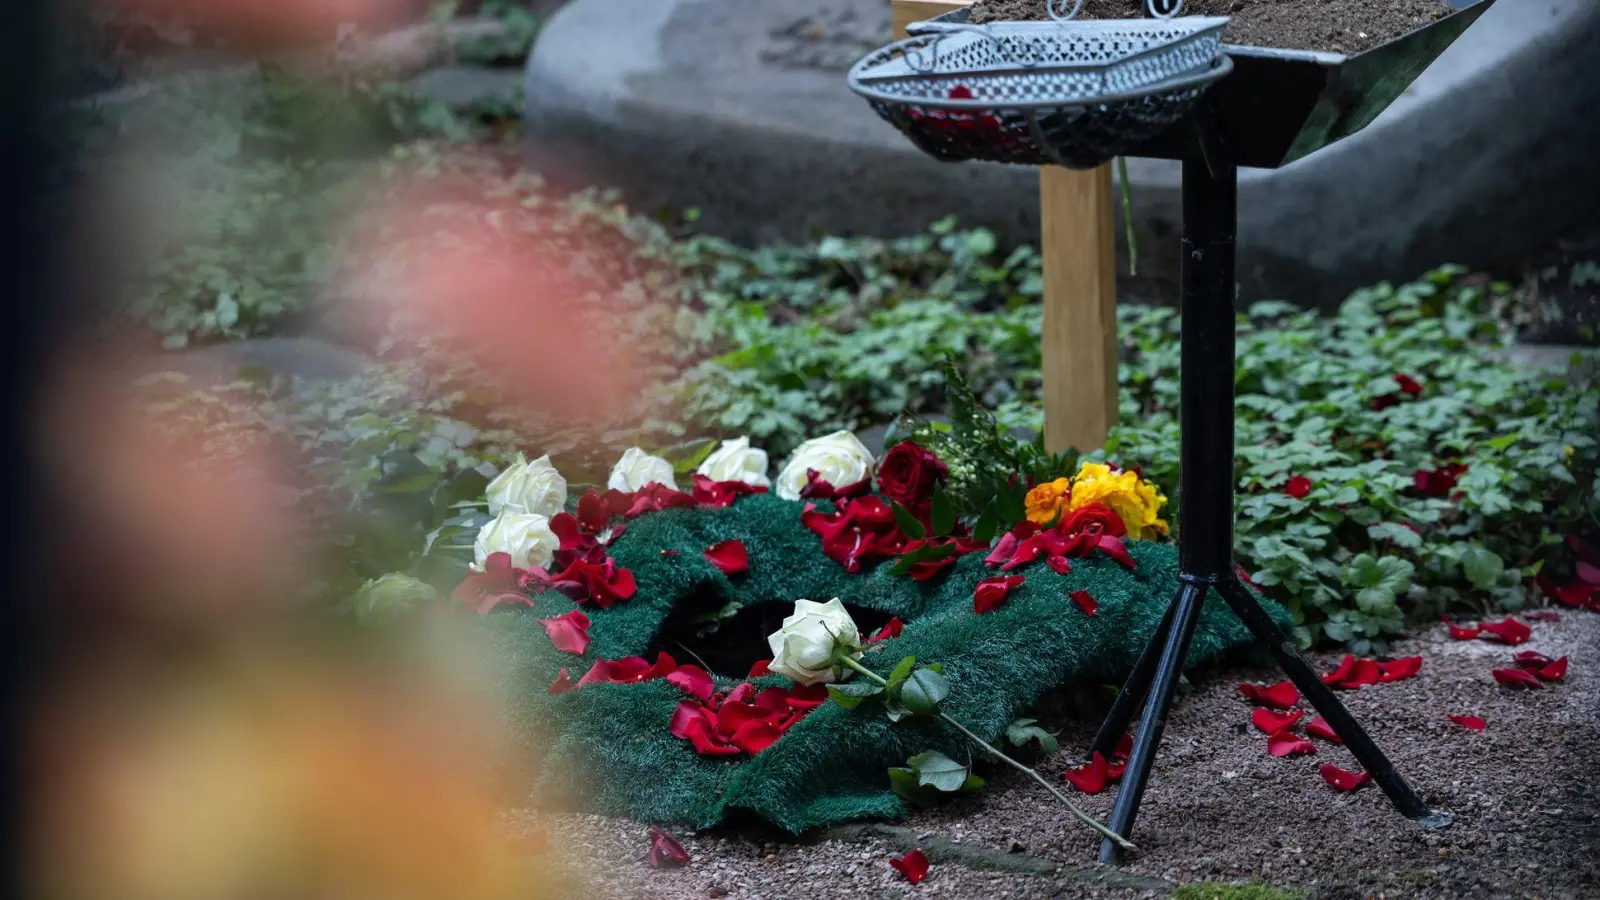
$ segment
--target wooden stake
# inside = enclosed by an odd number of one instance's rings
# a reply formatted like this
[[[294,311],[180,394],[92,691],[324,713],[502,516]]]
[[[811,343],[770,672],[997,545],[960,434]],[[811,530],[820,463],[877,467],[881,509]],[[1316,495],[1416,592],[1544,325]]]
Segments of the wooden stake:
[[[1043,264],[1043,394],[1046,448],[1055,453],[1072,446],[1084,452],[1102,446],[1117,417],[1117,372],[1115,224],[1115,199],[1110,164],[1088,172],[1049,167],[1040,169],[1041,253]],[[969,4],[973,0],[890,0],[895,39],[904,38],[907,24],[932,18]]]

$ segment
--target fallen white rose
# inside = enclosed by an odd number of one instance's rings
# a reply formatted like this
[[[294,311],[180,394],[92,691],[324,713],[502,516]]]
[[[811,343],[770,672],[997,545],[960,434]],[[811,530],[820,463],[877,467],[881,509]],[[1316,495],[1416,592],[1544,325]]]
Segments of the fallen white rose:
[[[774,656],[769,669],[803,685],[842,681],[847,677],[846,668],[835,661],[836,650],[846,651],[853,659],[861,656],[861,641],[857,626],[838,597],[824,603],[801,599],[795,603],[795,612],[784,620],[779,630],[769,636],[769,647]]]
[[[792,500],[799,499],[801,491],[806,487],[809,471],[815,471],[818,478],[837,488],[845,488],[870,476],[874,462],[871,453],[849,430],[841,430],[832,434],[806,441],[795,450],[778,476],[776,491],[781,498]]]
[[[651,483],[658,483],[676,491],[673,466],[665,459],[647,454],[639,447],[628,448],[613,469],[607,483],[608,488],[627,493],[635,492]]]
[[[719,447],[706,458],[697,469],[697,473],[717,482],[735,481],[759,487],[770,487],[771,483],[766,474],[769,462],[767,453],[763,450],[751,447],[748,436],[721,442]]]
[[[504,470],[487,486],[486,493],[490,514],[496,517],[506,510],[552,517],[562,511],[567,499],[567,483],[551,463],[548,454],[530,462],[519,453],[516,462]]]

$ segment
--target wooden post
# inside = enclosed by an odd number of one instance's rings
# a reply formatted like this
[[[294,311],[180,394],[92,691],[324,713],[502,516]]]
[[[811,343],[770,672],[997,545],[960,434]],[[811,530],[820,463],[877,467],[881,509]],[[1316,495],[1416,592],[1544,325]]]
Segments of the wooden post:
[[[1115,197],[1109,164],[1092,171],[1076,171],[1047,166],[1040,169],[1041,253],[1043,265],[1043,319],[1042,340],[1044,435],[1046,448],[1055,453],[1070,446],[1085,451],[1101,447],[1117,417],[1117,365],[1115,241]],[[905,37],[905,25],[949,12],[973,0],[890,0],[895,39]]]

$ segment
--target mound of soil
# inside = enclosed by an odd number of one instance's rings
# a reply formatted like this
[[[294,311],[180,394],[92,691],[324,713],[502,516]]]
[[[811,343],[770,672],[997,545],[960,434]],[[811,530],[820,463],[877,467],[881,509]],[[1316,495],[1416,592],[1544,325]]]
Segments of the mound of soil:
[[[1383,44],[1446,16],[1455,10],[1446,0],[1185,0],[1182,10],[1184,15],[1228,16],[1233,18],[1224,32],[1227,43],[1352,54]],[[1046,0],[979,0],[972,6],[971,23],[1047,19]],[[1080,19],[1141,18],[1144,0],[1088,0],[1078,15]]]

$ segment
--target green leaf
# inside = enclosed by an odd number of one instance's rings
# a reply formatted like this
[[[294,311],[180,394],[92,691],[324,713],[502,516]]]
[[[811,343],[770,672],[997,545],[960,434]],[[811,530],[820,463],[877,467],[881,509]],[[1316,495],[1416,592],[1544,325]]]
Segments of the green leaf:
[[[886,687],[892,696],[898,697],[900,687],[907,681],[915,665],[916,660],[914,656],[906,656],[894,667],[886,678]]]
[[[848,682],[840,684],[829,684],[828,691],[830,698],[838,705],[846,709],[854,709],[865,700],[873,696],[883,693],[884,687],[868,682]]]
[[[900,701],[909,711],[918,716],[931,716],[939,713],[939,704],[949,695],[949,683],[942,674],[929,668],[921,668],[912,673],[904,684],[900,692]]]
[[[1357,606],[1361,611],[1370,615],[1380,616],[1392,612],[1396,609],[1396,595],[1388,589],[1383,587],[1367,587],[1358,592],[1356,598]]]
[[[909,758],[908,764],[917,775],[919,785],[945,792],[953,792],[961,790],[966,783],[970,768],[936,751],[927,751]]]
[[[1500,556],[1482,547],[1474,546],[1464,553],[1461,560],[1464,573],[1469,582],[1480,589],[1489,590],[1497,586],[1505,568],[1504,563]]]
[[[934,534],[942,536],[950,533],[954,526],[955,519],[954,510],[949,499],[941,485],[935,484],[931,505],[931,523]]]
[[[1008,725],[1006,732],[1007,739],[1013,746],[1024,747],[1031,741],[1037,741],[1044,753],[1055,753],[1059,748],[1059,744],[1055,736],[1037,725],[1034,718],[1020,718]]]
[[[992,499],[983,509],[973,528],[973,539],[978,542],[988,544],[993,541],[998,531],[999,521],[998,503]]]
[[[913,769],[896,767],[888,769],[891,789],[895,794],[918,806],[925,807],[935,805],[941,797],[939,792],[920,784],[917,772]]]
[[[899,576],[908,574],[916,564],[924,562],[934,562],[947,558],[955,553],[957,547],[953,544],[925,545],[901,556],[888,571],[888,575]]]
[[[902,532],[912,539],[920,539],[926,537],[926,530],[913,514],[898,503],[891,500],[895,522]]]
[[[1391,522],[1381,522],[1368,526],[1367,533],[1375,541],[1390,541],[1397,546],[1404,549],[1416,549],[1421,547],[1423,543],[1422,536],[1406,526]]]

